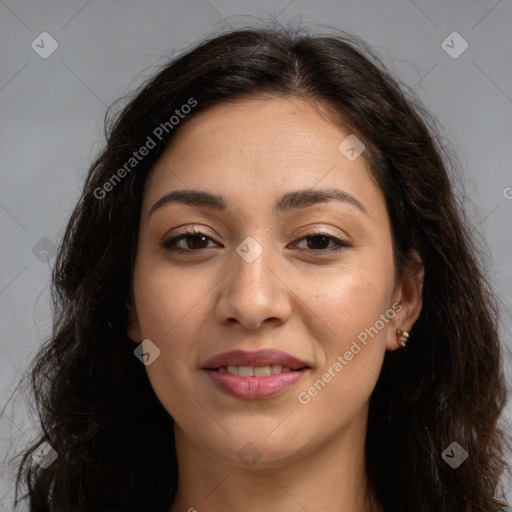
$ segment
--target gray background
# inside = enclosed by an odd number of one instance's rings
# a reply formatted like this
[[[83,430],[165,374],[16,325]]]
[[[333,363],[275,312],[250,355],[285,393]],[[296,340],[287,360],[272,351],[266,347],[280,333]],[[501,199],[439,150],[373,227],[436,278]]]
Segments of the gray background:
[[[500,297],[503,319],[502,332],[505,343],[512,349],[512,246],[510,225],[512,220],[512,73],[511,0],[422,0],[280,1],[188,0],[166,1],[120,0],[56,1],[0,0],[0,222],[3,241],[0,264],[0,311],[2,326],[0,369],[0,405],[2,409],[25,368],[50,330],[49,284],[53,242],[57,242],[74,205],[90,162],[102,144],[103,117],[107,106],[134,87],[169,56],[181,52],[202,37],[225,27],[240,27],[251,22],[251,17],[288,22],[301,19],[306,28],[324,24],[352,32],[366,40],[399,78],[414,89],[441,124],[464,169],[463,186],[468,194],[467,208],[480,233],[484,234],[489,247],[486,264]],[[25,445],[34,431],[34,416],[21,399],[9,401],[0,420],[0,459]],[[30,45],[45,30],[58,42],[58,49],[43,60]],[[470,46],[456,59],[442,48],[442,42],[456,30]],[[0,510],[7,510],[13,482],[9,465],[4,462],[0,484]],[[32,250],[45,242],[50,261],[41,261]],[[502,421],[508,429],[512,419],[512,400]],[[461,41],[448,42],[454,52],[461,48]],[[510,359],[505,366],[511,383]]]

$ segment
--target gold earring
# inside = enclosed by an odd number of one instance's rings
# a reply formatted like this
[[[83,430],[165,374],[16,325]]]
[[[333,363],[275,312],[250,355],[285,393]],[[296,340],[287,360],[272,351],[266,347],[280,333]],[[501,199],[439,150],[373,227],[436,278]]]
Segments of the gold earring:
[[[402,329],[397,329],[396,332],[398,340],[398,343],[403,347],[405,347],[409,337],[409,332],[405,331],[400,330]]]

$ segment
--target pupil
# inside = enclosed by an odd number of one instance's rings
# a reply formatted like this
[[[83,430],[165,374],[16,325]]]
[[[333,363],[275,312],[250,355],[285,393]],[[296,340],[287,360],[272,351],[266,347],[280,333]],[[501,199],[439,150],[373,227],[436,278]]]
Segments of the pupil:
[[[314,245],[318,245],[318,242],[320,239],[320,243],[319,244],[322,245],[321,241],[327,241],[327,245],[328,243],[328,238],[324,235],[315,235],[309,238],[311,239],[309,240],[314,241],[313,244]],[[311,244],[308,244],[310,248],[311,248]],[[326,247],[321,247],[324,248]]]
[[[192,240],[192,243],[187,244],[189,245],[189,248],[196,248],[198,247],[190,247],[197,245],[194,243],[198,241],[198,239],[203,239],[203,244],[206,239],[207,238],[203,235],[193,235],[189,236],[189,242]],[[201,245],[201,242],[199,242],[199,245]],[[200,247],[198,248],[203,248],[204,247]]]

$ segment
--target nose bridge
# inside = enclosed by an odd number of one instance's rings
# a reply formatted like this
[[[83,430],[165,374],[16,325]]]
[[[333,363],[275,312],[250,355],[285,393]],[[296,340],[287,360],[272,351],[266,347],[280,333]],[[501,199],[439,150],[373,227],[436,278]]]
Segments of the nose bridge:
[[[236,273],[236,288],[245,293],[253,289],[253,298],[255,293],[260,293],[267,294],[271,291],[268,282],[272,275],[269,268],[271,256],[271,250],[268,246],[264,249],[262,244],[261,244],[251,237],[247,237],[236,249],[236,256],[233,264],[233,268]]]
[[[247,237],[237,248],[230,263],[231,270],[227,284],[224,288],[218,306],[218,312],[221,321],[235,319],[248,328],[254,329],[267,319],[271,318],[283,321],[289,316],[290,309],[285,290],[285,286],[277,276],[276,259],[272,253],[272,247],[265,247],[253,237]]]
[[[270,268],[272,256],[271,252],[272,250],[269,246],[265,247],[252,237],[247,237],[236,249],[235,261],[233,263],[233,269],[235,273],[232,292],[239,296],[239,300],[246,302],[245,306],[262,306],[270,300],[275,293],[273,289],[276,285],[274,281],[275,277]]]

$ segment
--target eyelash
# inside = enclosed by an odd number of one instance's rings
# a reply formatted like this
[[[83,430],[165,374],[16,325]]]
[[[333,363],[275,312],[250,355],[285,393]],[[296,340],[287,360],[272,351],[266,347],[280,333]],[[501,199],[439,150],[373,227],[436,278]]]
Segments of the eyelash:
[[[200,231],[198,231],[192,228],[184,233],[170,239],[162,241],[162,247],[166,250],[173,252],[184,253],[196,253],[200,254],[210,249],[211,248],[193,249],[182,249],[175,246],[178,241],[197,235],[201,235],[210,240],[214,240],[213,239]],[[304,235],[293,243],[309,238],[312,238],[318,236],[322,236],[332,240],[339,246],[336,248],[314,250],[316,249],[300,249],[303,250],[309,250],[320,255],[337,253],[344,249],[351,247],[351,245],[327,233],[320,231],[313,231]]]

